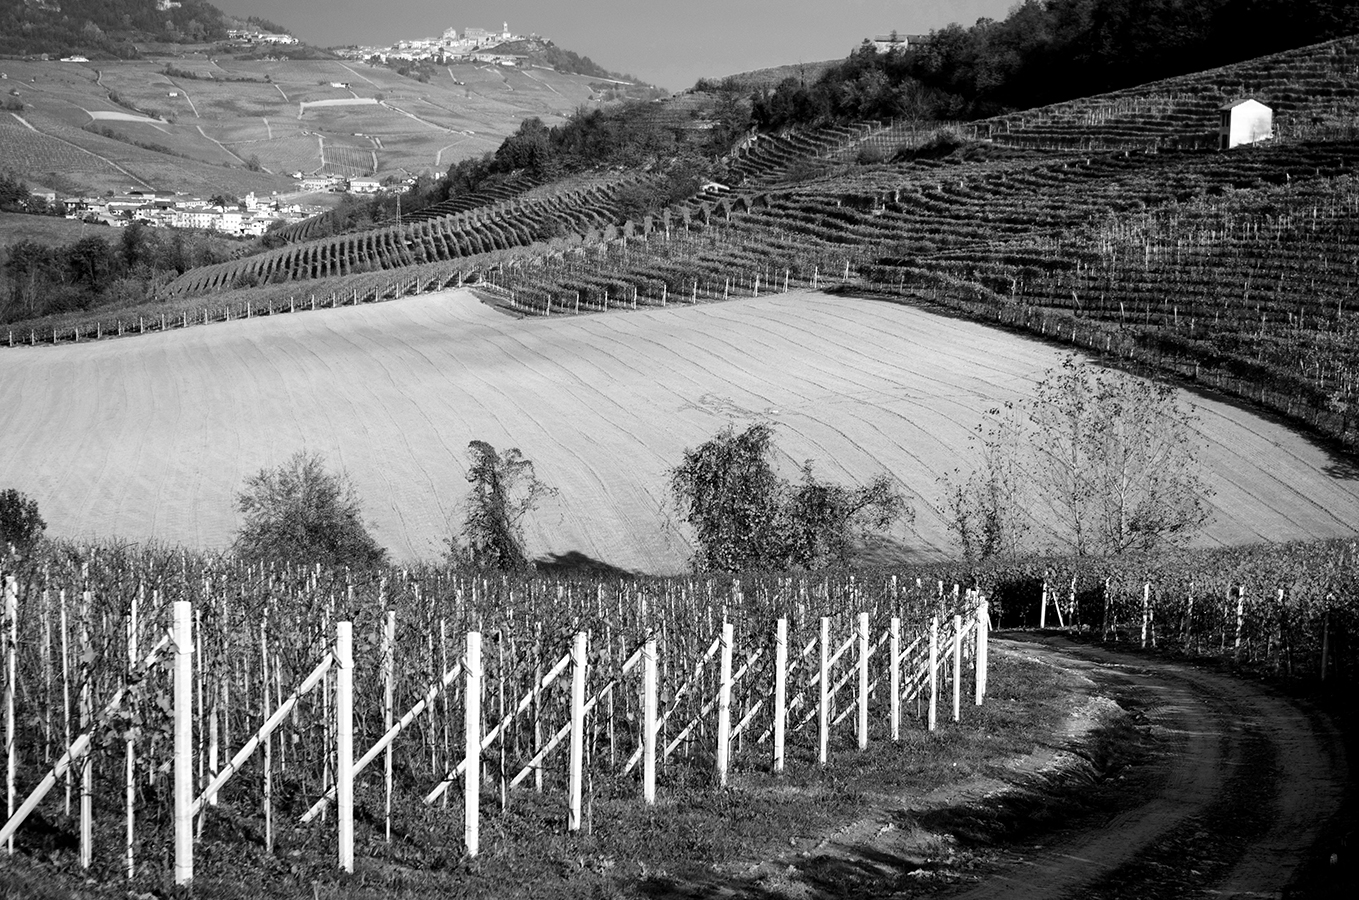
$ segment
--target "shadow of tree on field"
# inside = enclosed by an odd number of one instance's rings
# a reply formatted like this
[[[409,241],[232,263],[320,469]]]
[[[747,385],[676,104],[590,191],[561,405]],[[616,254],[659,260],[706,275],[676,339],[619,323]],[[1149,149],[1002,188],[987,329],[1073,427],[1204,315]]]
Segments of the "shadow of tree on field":
[[[1329,453],[1330,461],[1322,469],[1323,473],[1332,479],[1350,481],[1359,480],[1359,461],[1351,456],[1333,451]]]
[[[636,573],[593,558],[579,551],[569,551],[565,553],[553,554],[533,561],[537,573],[549,575],[575,575],[608,578],[634,578]]]

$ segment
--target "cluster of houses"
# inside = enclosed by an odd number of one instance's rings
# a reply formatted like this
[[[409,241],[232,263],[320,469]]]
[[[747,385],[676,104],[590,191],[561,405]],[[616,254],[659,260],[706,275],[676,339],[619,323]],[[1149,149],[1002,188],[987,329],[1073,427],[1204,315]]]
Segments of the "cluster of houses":
[[[256,30],[238,29],[230,29],[228,33],[228,40],[246,44],[268,44],[285,45],[298,44],[298,38],[288,34],[278,34]]]
[[[391,47],[364,47],[346,48],[338,52],[344,56],[357,59],[371,59],[375,57],[385,63],[390,60],[404,60],[408,61],[462,59],[484,63],[513,66],[521,64],[523,57],[513,54],[492,52],[497,46],[532,38],[512,33],[506,22],[499,32],[473,27],[466,28],[460,33],[454,28],[449,28],[438,37],[399,41]]]
[[[172,193],[133,190],[121,195],[103,197],[71,198],[64,201],[68,218],[122,227],[138,222],[151,227],[168,227],[214,231],[234,236],[247,237],[261,237],[273,224],[299,221],[317,213],[321,209],[280,203],[275,198],[259,199],[252,193],[237,205],[215,205],[210,201],[179,196]]]

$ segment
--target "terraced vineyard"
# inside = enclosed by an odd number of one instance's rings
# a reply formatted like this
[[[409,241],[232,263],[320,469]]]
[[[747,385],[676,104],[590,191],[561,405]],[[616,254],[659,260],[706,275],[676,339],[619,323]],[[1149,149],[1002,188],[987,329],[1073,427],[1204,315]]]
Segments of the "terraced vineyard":
[[[984,120],[971,126],[972,135],[1011,145],[1034,148],[1092,150],[1125,147],[1156,147],[1216,149],[1218,109],[1225,102],[1251,96],[1274,108],[1276,132],[1294,139],[1334,136],[1354,137],[1355,106],[1359,98],[1359,37],[1350,37],[1128,89]]]
[[[599,240],[618,236],[623,217],[618,207],[618,190],[626,181],[601,182],[583,189],[541,196],[531,200],[509,200],[465,212],[301,243],[241,259],[192,270],[168,286],[171,295],[189,295],[263,281],[283,282],[399,268],[410,265],[460,258],[568,237]],[[649,231],[649,221],[641,227]]]
[[[1353,240],[1355,189],[1349,172],[1359,145],[1323,141],[1233,153],[1114,152],[1088,156],[1008,160],[981,164],[886,167],[745,198],[722,216],[690,217],[685,226],[697,230],[714,221],[707,234],[578,255],[510,268],[505,281],[526,311],[572,308],[579,293],[585,309],[599,309],[609,285],[614,302],[635,290],[642,303],[743,295],[791,284],[809,285],[851,274],[855,285],[919,298],[1104,351],[1116,351],[1168,368],[1292,415],[1335,437],[1354,443],[1359,369],[1352,339],[1355,323],[1352,294],[1359,277]]]

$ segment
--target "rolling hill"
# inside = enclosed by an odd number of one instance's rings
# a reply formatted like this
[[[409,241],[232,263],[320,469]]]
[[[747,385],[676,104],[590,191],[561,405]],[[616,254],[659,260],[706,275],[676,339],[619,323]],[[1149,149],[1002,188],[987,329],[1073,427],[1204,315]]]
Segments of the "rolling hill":
[[[899,304],[799,293],[733,302],[564,319],[512,319],[460,291],[383,304],[243,321],[129,340],[0,352],[0,479],[37,499],[53,533],[224,547],[237,523],[232,500],[246,476],[305,447],[350,471],[378,539],[401,559],[435,558],[458,517],[470,439],[521,448],[558,495],[535,514],[528,533],[532,552],[546,558],[576,553],[633,571],[674,572],[684,568],[689,548],[666,498],[666,472],[683,453],[731,422],[771,421],[787,474],[808,458],[832,481],[864,481],[885,470],[900,483],[917,511],[914,527],[894,534],[900,556],[933,560],[951,553],[937,501],[936,477],[956,466],[983,411],[1023,393],[1063,356],[1061,349]],[[1339,476],[1332,457],[1284,428],[1223,402],[1197,398],[1216,515],[1202,540],[1210,545],[1350,534],[1359,518],[1359,483]]]
[[[208,195],[221,191],[237,194],[296,191],[292,172],[393,176],[443,173],[453,162],[492,151],[530,115],[551,124],[599,97],[594,78],[541,68],[521,69],[463,63],[437,69],[438,77],[425,84],[382,67],[348,61],[235,59],[187,47],[182,53],[167,58],[75,63],[0,60],[7,98],[23,103],[23,110],[0,112],[0,153],[5,167],[31,184],[69,194],[115,192],[134,187]]]

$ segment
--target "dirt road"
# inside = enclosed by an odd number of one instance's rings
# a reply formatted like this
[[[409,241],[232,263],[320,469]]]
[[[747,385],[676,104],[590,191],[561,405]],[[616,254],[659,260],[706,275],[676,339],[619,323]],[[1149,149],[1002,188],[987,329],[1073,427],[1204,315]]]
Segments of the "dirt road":
[[[886,797],[857,820],[805,848],[725,870],[741,878],[651,894],[668,897],[776,898],[1006,898],[1010,900],[1287,897],[1302,863],[1332,850],[1318,843],[1340,809],[1348,779],[1343,742],[1328,718],[1260,683],[1180,662],[1139,654],[1112,652],[1059,637],[1026,634],[994,639],[995,653],[1013,655],[1075,673],[1087,690],[1074,698],[1066,727],[1050,744],[1006,765],[1007,774],[942,786],[924,797]],[[1310,879],[1306,897],[1344,897],[1355,870],[1350,850],[1337,843],[1338,865]]]
[[[1032,638],[1012,643],[1012,648],[1085,673],[1102,692],[1144,720],[1149,739],[1150,755],[1130,771],[1115,795],[1113,815],[1099,823],[1100,811],[1081,815],[1064,828],[1011,848],[977,874],[982,880],[955,895],[969,898],[1144,897],[1279,897],[1317,840],[1326,821],[1338,811],[1347,778],[1342,744],[1327,721],[1286,697],[1249,681],[1173,662],[1116,653],[1052,638]]]

